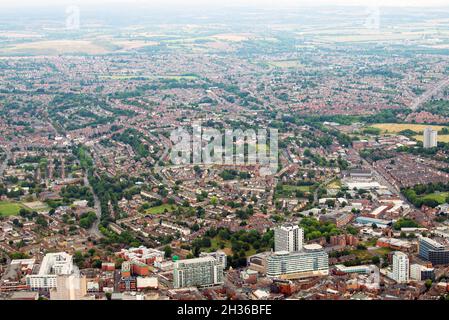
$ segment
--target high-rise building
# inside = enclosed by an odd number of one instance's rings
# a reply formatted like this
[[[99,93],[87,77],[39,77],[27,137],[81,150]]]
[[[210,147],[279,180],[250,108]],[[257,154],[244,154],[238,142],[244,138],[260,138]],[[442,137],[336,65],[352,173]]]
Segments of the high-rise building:
[[[284,279],[296,279],[314,276],[323,276],[329,274],[329,259],[327,254],[320,245],[314,244],[310,245],[305,245],[303,251],[298,252],[278,251],[267,258],[267,277],[274,277]]]
[[[423,144],[424,148],[432,148],[437,146],[437,131],[429,127],[424,130]]]
[[[75,274],[69,275],[58,275],[56,279],[56,288],[51,289],[50,294],[50,300],[79,300],[86,296],[87,292],[87,281],[85,275]]]
[[[434,265],[449,264],[449,248],[438,242],[432,239],[425,237],[420,237],[419,242],[418,255],[423,259],[429,261]]]
[[[419,264],[412,264],[410,267],[410,278],[414,280],[421,281],[423,281],[429,279],[433,280],[435,279],[435,275],[434,268],[429,268]]]
[[[223,265],[223,269],[226,269],[227,263],[227,256],[225,252],[219,250],[215,252],[204,252],[200,253],[200,257],[205,257],[210,256],[214,258]]]
[[[173,278],[174,288],[191,287],[191,286],[200,287],[217,285],[223,283],[223,263],[211,256],[206,256],[198,258],[177,261],[174,263]]]
[[[396,282],[401,283],[407,282],[409,279],[409,259],[408,257],[405,253],[398,251],[393,254],[393,270],[391,278],[395,280]]]
[[[31,274],[26,277],[26,282],[31,290],[48,290],[53,288],[57,288],[57,275],[72,275],[76,270],[73,264],[73,257],[65,252],[61,252],[59,253],[52,253],[46,254],[43,259],[37,274]]]
[[[286,225],[275,228],[274,233],[275,231],[275,250],[276,252],[280,251],[295,252],[301,251],[303,247],[303,243],[304,233],[303,229],[296,225]]]

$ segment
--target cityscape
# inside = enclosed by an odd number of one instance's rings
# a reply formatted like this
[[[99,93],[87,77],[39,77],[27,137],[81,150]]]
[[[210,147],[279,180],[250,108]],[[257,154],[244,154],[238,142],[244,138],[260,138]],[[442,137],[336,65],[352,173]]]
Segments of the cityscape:
[[[101,300],[248,301],[309,300],[449,300],[449,6],[416,1],[416,6],[389,4],[324,4],[281,2],[194,3],[135,1],[130,4],[65,1],[0,4],[0,300]]]

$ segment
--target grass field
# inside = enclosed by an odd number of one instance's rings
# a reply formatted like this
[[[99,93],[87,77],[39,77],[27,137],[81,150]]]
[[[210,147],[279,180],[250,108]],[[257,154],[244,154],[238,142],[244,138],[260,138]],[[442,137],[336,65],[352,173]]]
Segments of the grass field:
[[[144,212],[147,214],[161,214],[165,212],[166,209],[167,211],[168,212],[172,212],[176,209],[176,205],[164,204],[162,205],[150,208]]]
[[[449,143],[449,135],[438,135],[438,142]],[[414,136],[413,138],[418,141],[423,141],[423,136],[421,135],[417,136]]]
[[[374,124],[369,126],[380,129],[383,133],[398,133],[405,130],[410,130],[414,131],[418,133],[422,133],[423,132],[425,128],[430,127],[435,130],[441,131],[440,130],[446,127],[444,126],[429,125],[413,124],[406,124],[387,123],[383,123],[379,124]]]
[[[29,202],[23,203],[23,206],[31,210],[39,212],[42,211],[46,211],[50,209],[48,205],[47,204],[40,201],[37,201],[33,202]]]
[[[446,202],[446,198],[449,196],[449,192],[442,192],[440,193],[436,193],[430,194],[420,197],[419,198],[423,200],[434,200],[440,204],[442,204]]]
[[[364,260],[369,260],[373,258],[371,257],[377,256],[381,256],[386,254],[392,251],[391,249],[387,248],[377,248],[379,249],[369,250],[353,250],[351,253],[355,254],[359,259]]]
[[[284,185],[283,188],[284,191],[291,192],[299,191],[306,192],[310,192],[310,186],[298,186],[288,185]]]
[[[338,179],[331,181],[326,187],[330,189],[341,189],[342,184],[340,180]]]
[[[217,236],[211,239],[211,247],[209,248],[202,248],[204,252],[214,252],[218,250],[222,250],[223,251],[228,255],[233,255],[233,252],[231,248],[232,246],[231,242],[228,240],[222,240]],[[250,256],[255,254],[258,252],[251,246],[250,250],[246,251],[246,256]],[[224,248],[222,249],[220,245],[220,244],[224,244]]]
[[[14,216],[19,214],[20,209],[24,208],[20,205],[21,204],[10,202],[4,201],[0,201],[0,216]]]

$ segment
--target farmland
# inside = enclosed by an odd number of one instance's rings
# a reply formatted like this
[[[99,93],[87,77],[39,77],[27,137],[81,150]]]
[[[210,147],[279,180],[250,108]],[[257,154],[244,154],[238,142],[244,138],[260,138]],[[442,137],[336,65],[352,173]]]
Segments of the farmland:
[[[439,131],[443,129],[444,128],[449,128],[445,126],[430,125],[412,124],[406,124],[386,123],[382,123],[378,124],[374,124],[369,127],[379,128],[383,133],[387,133],[396,134],[402,131],[407,130],[411,130],[418,133],[423,133],[424,129],[429,127],[435,130]]]

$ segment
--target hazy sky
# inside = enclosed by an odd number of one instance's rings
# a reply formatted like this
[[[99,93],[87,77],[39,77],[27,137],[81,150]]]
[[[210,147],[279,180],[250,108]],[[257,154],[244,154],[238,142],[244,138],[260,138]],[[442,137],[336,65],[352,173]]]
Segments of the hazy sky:
[[[229,5],[255,4],[262,5],[280,6],[295,5],[346,5],[371,6],[375,5],[384,6],[449,6],[449,0],[0,0],[0,7],[28,6],[69,5],[105,4],[120,3],[139,3],[161,5],[210,5],[220,5],[224,4]]]

